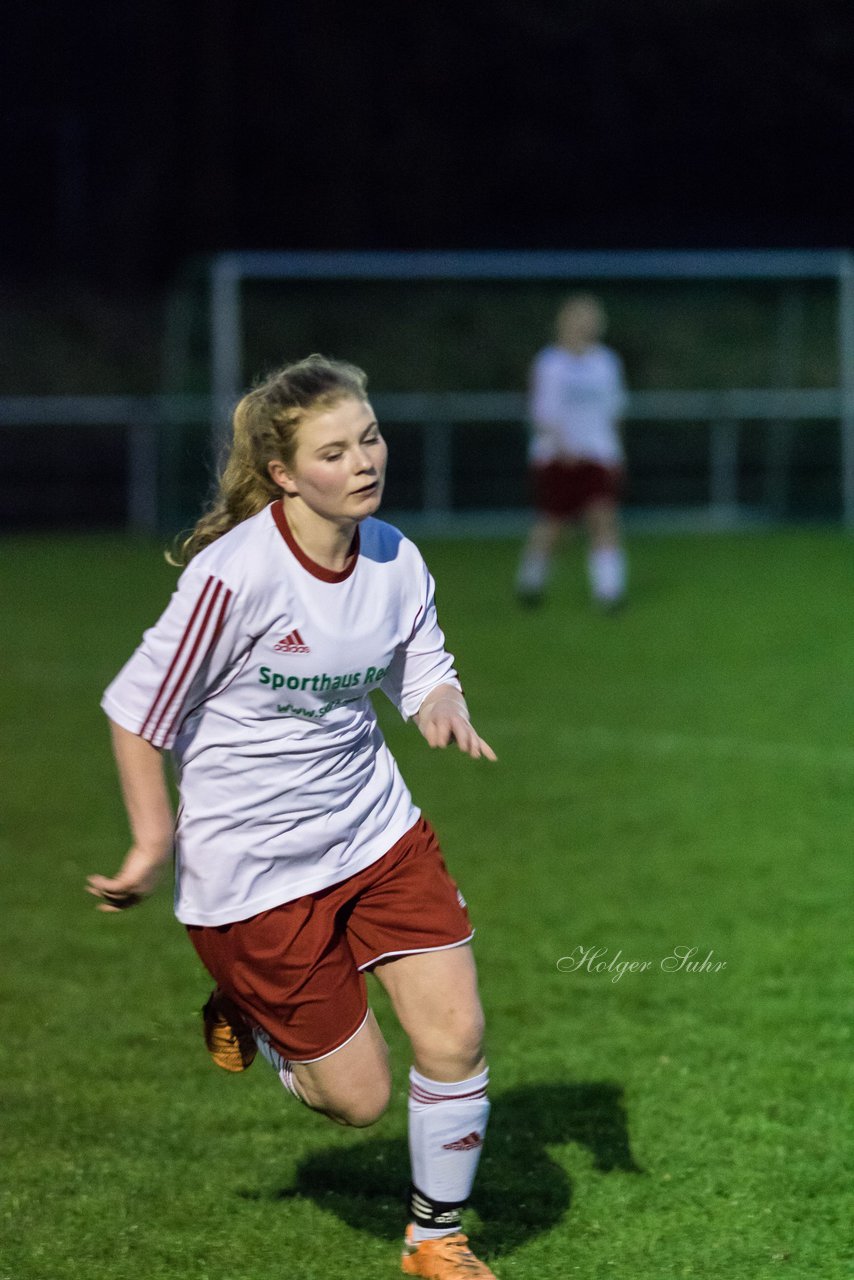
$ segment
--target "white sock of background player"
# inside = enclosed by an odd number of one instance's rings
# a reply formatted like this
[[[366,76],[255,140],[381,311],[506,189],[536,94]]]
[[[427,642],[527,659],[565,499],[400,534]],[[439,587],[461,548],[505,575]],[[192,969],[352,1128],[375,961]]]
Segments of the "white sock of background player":
[[[518,592],[541,593],[545,588],[548,581],[551,564],[551,557],[548,553],[541,551],[525,551],[522,557],[517,574],[516,585]]]
[[[601,603],[614,603],[622,599],[626,588],[627,571],[626,556],[622,549],[618,547],[592,548],[588,554],[588,573],[591,589],[595,600]]]

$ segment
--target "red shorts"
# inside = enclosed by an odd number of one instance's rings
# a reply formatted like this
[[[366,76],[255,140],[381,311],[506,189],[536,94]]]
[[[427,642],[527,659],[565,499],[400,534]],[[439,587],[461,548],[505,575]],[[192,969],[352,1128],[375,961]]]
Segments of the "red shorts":
[[[534,465],[531,469],[531,479],[535,509],[542,514],[563,519],[576,519],[592,502],[603,501],[619,502],[623,487],[623,470],[618,467],[607,467],[599,463],[584,461],[572,463],[557,460],[546,464]]]
[[[332,1053],[353,1036],[364,1020],[368,1008],[364,973],[384,958],[457,946],[471,938],[473,932],[465,904],[447,870],[433,828],[423,816],[380,860],[340,883],[240,921],[220,926],[186,926],[192,943],[217,985],[240,1006],[249,1020],[267,1033],[275,1047],[290,1061],[311,1062]]]

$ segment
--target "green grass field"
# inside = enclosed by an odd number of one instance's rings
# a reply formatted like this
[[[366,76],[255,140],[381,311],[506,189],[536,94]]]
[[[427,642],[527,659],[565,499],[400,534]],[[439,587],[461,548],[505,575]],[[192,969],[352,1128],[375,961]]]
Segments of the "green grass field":
[[[509,591],[516,549],[512,542],[423,544],[439,584],[440,611],[478,726],[501,757],[497,766],[430,751],[415,730],[380,712],[413,793],[433,819],[478,927],[476,946],[488,1023],[494,1113],[467,1229],[501,1280],[846,1278],[852,1271],[846,1228],[851,1173],[850,1034],[851,847],[854,812],[854,627],[850,539],[828,531],[632,539],[632,606],[615,618],[588,609],[577,548],[564,558],[550,602],[536,614],[519,613]],[[162,891],[136,912],[100,916],[82,890],[87,872],[114,870],[124,853],[126,830],[98,702],[101,690],[165,602],[174,575],[153,546],[93,538],[6,540],[0,570],[4,598],[2,902],[2,1280],[373,1280],[396,1275],[405,1181],[406,1047],[378,990],[374,1002],[393,1049],[396,1093],[389,1113],[372,1131],[344,1132],[296,1105],[260,1060],[245,1077],[225,1077],[207,1061],[197,1013],[210,987]],[[603,960],[650,962],[642,972],[569,970],[580,949],[603,949]],[[661,967],[676,947],[694,948],[706,971]]]

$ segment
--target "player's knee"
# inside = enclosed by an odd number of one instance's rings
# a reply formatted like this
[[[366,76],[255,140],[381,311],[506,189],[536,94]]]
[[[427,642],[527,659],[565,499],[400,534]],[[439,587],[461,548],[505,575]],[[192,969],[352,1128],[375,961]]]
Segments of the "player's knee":
[[[364,1083],[361,1087],[355,1082],[346,1089],[337,1089],[331,1092],[312,1088],[309,1084],[303,1091],[303,1097],[308,1106],[325,1114],[338,1123],[346,1126],[359,1128],[371,1126],[383,1115],[388,1106],[391,1095],[391,1078],[379,1077]]]
[[[417,1061],[423,1065],[428,1076],[441,1079],[464,1079],[480,1070],[483,1054],[484,1021],[482,1012],[478,1009],[450,1017],[435,1033],[420,1036],[414,1046]]]
[[[388,1108],[389,1097],[382,1100],[361,1098],[356,1100],[344,1109],[339,1117],[341,1122],[349,1127],[362,1128],[371,1126],[378,1121]]]
[[[368,1127],[380,1119],[389,1105],[391,1093],[390,1082],[374,1082],[372,1086],[336,1100],[334,1110],[330,1112],[338,1122],[351,1127],[359,1128]]]
[[[455,1051],[452,1055],[454,1066],[452,1074],[457,1079],[465,1079],[475,1074],[481,1069],[483,1060],[483,1038],[481,1035],[460,1041],[455,1047]]]

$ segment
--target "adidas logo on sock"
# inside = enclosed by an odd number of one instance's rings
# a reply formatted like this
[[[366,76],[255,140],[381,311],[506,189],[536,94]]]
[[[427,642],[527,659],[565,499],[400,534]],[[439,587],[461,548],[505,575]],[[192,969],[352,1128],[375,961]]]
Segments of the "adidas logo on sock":
[[[464,1151],[477,1149],[483,1145],[483,1138],[477,1131],[473,1131],[468,1135],[458,1140],[448,1143],[442,1145],[444,1150]]]

